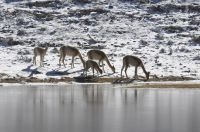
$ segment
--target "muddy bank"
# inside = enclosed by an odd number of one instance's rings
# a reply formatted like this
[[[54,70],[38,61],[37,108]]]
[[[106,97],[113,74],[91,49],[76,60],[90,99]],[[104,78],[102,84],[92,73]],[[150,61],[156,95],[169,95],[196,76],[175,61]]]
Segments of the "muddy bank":
[[[152,77],[147,81],[144,77],[140,76],[137,80],[132,78],[128,79],[127,78],[111,77],[99,77],[95,82],[98,83],[105,83],[122,84],[127,84],[137,82],[152,82],[169,81],[184,81],[193,80],[197,80],[197,79],[189,77],[177,76],[170,76],[154,77],[154,76]],[[6,74],[2,73],[0,75],[0,83],[50,83],[69,82],[76,81],[75,79],[70,77],[52,78],[48,78],[42,79],[34,77],[26,77],[20,76],[12,77]],[[87,81],[88,84],[88,82],[91,83],[89,82],[91,81]],[[94,82],[94,81],[92,81],[90,82]]]

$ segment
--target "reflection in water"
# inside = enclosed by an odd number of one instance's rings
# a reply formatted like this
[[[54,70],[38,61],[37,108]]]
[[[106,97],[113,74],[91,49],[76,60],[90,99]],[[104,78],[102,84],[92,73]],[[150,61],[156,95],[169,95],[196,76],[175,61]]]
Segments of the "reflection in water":
[[[3,132],[200,132],[200,113],[199,115],[200,108],[200,89],[132,89],[114,88],[110,85],[78,85],[61,86],[31,86],[15,87],[11,86],[4,87],[0,87],[0,130]]]

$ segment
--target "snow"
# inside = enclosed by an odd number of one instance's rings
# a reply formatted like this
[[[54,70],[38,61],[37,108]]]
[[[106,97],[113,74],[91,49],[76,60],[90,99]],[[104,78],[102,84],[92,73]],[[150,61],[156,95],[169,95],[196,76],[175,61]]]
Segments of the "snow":
[[[193,44],[191,41],[192,36],[199,35],[200,28],[196,25],[190,25],[190,17],[197,16],[193,19],[199,19],[198,12],[171,12],[167,14],[165,13],[149,13],[147,7],[152,5],[147,4],[139,6],[134,4],[122,3],[113,3],[114,9],[108,9],[108,4],[105,3],[100,5],[96,3],[81,5],[68,4],[60,9],[56,9],[49,7],[36,7],[30,8],[24,5],[25,2],[20,2],[8,3],[0,2],[0,15],[3,17],[0,20],[0,37],[5,38],[12,37],[13,39],[24,43],[24,44],[12,46],[6,46],[0,40],[0,73],[5,73],[13,77],[18,76],[29,77],[31,76],[39,78],[51,78],[72,77],[79,76],[82,72],[83,67],[80,59],[76,56],[75,63],[75,68],[71,69],[71,57],[66,57],[67,68],[59,67],[59,53],[52,53],[51,51],[55,48],[59,49],[62,45],[68,45],[76,47],[79,49],[84,59],[87,60],[87,52],[95,47],[102,47],[102,51],[106,53],[110,61],[116,67],[116,73],[112,74],[111,70],[106,63],[105,68],[106,73],[103,73],[102,76],[109,77],[120,77],[120,75],[122,64],[122,60],[125,55],[132,55],[140,57],[144,63],[147,71],[150,71],[151,75],[164,76],[182,76],[191,77],[196,79],[200,79],[200,60],[194,60],[195,57],[199,56],[199,44]],[[32,65],[33,47],[42,45],[45,46],[49,44],[50,45],[46,57],[45,55],[44,67],[40,67],[38,57],[36,66]],[[79,9],[95,9],[95,6],[109,12],[107,13],[98,14],[94,11],[87,15],[78,16],[76,15],[72,16],[68,15],[70,11],[76,11]],[[179,33],[168,32],[164,30],[164,27],[170,27],[168,26],[183,27],[183,31]],[[53,18],[36,19],[35,12],[49,13]],[[89,39],[88,34],[100,42],[95,44],[88,44]],[[129,67],[128,74],[131,78],[134,74],[134,67]],[[184,28],[189,26],[198,28],[196,30],[189,30]],[[18,30],[23,30],[26,35],[17,35]],[[9,15],[17,10],[19,11],[16,16]],[[139,70],[139,74],[144,76],[144,74],[140,68]],[[165,53],[160,53],[160,49],[164,49]],[[37,71],[41,74],[33,74],[33,71]],[[145,44],[141,43],[141,39],[147,43]],[[16,24],[21,20],[23,24]],[[172,49],[172,53],[170,56],[170,47]],[[25,51],[29,52],[26,54],[21,54]],[[162,2],[160,4],[164,4],[167,2]]]

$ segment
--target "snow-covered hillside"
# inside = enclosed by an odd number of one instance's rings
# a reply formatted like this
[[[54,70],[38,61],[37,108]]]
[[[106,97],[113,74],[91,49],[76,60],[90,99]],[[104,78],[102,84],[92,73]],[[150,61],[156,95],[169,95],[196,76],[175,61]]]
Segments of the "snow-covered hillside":
[[[0,6],[0,68],[1,78],[10,77],[18,77],[57,78],[79,76],[82,72],[83,67],[79,58],[76,56],[75,64],[75,68],[71,69],[71,57],[66,57],[67,68],[59,67],[59,55],[58,50],[63,45],[68,45],[76,47],[79,49],[85,60],[87,59],[86,53],[91,49],[99,49],[105,52],[109,59],[116,69],[116,73],[113,75],[111,69],[105,63],[106,73],[102,73],[104,77],[120,77],[120,73],[122,65],[122,60],[125,55],[133,55],[139,57],[144,62],[146,70],[151,72],[151,75],[155,75],[159,77],[172,76],[176,76],[191,77],[196,79],[200,78],[200,27],[199,28],[200,20],[199,14],[200,12],[200,5],[196,3],[172,3],[167,1],[155,4],[135,4],[115,2],[110,5],[106,2],[95,2],[87,4],[75,4],[62,1],[51,1],[29,2],[25,1],[8,3],[1,1]],[[45,58],[44,67],[39,67],[39,60],[37,66],[32,65],[33,48],[37,46],[48,46],[49,48]],[[134,75],[134,68],[130,67],[127,74],[131,77]],[[140,68],[138,73],[143,76],[145,75]]]

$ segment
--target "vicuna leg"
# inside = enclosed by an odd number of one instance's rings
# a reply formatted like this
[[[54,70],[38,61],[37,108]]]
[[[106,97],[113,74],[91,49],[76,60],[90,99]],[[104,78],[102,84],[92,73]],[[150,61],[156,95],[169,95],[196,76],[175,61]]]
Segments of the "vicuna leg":
[[[71,68],[74,68],[74,56],[72,56]]]
[[[135,66],[135,76],[134,74],[135,79],[138,79],[137,70],[138,66]]]
[[[94,68],[92,68],[93,76],[94,78]]]
[[[103,60],[100,60],[101,64],[99,62],[99,66],[102,65],[103,67]]]
[[[40,66],[42,66],[42,55],[40,55]]]
[[[66,67],[64,62],[65,58],[65,55],[62,55],[62,62],[64,66],[65,67]]]
[[[99,76],[99,72],[97,68],[94,69],[97,71],[97,76]]]
[[[41,63],[43,67],[44,65],[43,60],[44,62],[44,56],[42,54],[42,58]]]
[[[100,59],[98,65],[100,66],[101,61]]]
[[[89,68],[85,67],[84,71],[84,75],[86,75],[87,77],[87,72]]]
[[[60,68],[61,66],[61,60],[63,56],[61,55],[60,54],[59,63]]]
[[[124,64],[121,69],[121,79],[122,77],[122,73],[124,68]]]
[[[127,72],[128,66],[125,66],[125,70],[126,78],[128,78]]]
[[[99,66],[103,65],[102,66],[103,73],[104,71],[105,73],[104,66],[103,60],[99,60]]]
[[[44,54],[42,57],[42,64],[44,67]]]
[[[83,70],[83,75],[85,76],[87,73],[86,69]]]
[[[102,68],[104,73],[105,73],[103,60],[102,61]]]
[[[34,54],[33,60],[33,64],[36,65],[36,56]]]

